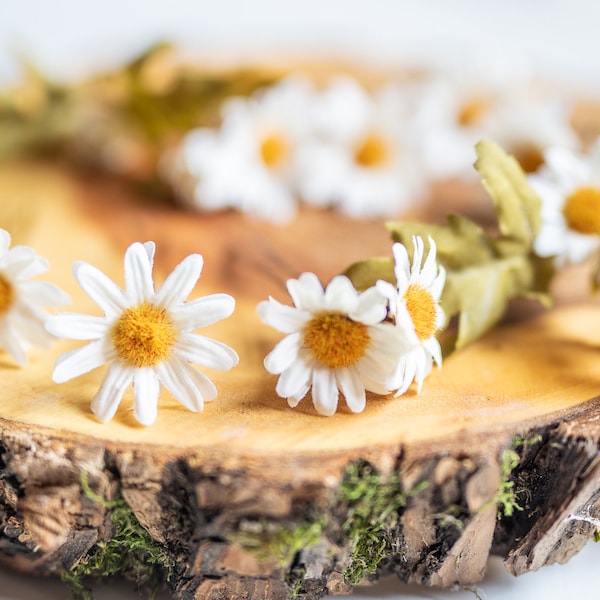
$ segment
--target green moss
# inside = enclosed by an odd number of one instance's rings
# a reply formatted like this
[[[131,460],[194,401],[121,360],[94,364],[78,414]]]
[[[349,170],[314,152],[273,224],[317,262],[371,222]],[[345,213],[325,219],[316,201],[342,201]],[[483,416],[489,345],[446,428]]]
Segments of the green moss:
[[[285,526],[278,523],[270,523],[264,520],[247,524],[228,538],[232,541],[239,543],[244,549],[256,555],[259,560],[265,561],[275,559],[280,567],[289,567],[300,550],[312,547],[321,540],[326,519],[322,518],[314,521],[304,521],[292,527]]]
[[[297,598],[301,590],[302,585],[306,574],[306,568],[303,566],[298,566],[291,570],[288,576],[287,581],[290,588],[290,594],[289,598],[293,599]]]
[[[368,575],[374,573],[382,559],[392,552],[388,531],[396,525],[400,512],[408,504],[408,499],[427,487],[427,482],[423,482],[410,491],[403,490],[401,479],[398,475],[384,477],[375,471],[374,467],[363,461],[348,465],[339,493],[338,500],[348,513],[342,525],[342,532],[349,539],[351,551],[350,562],[344,573],[345,579],[352,585],[356,585]]]
[[[594,533],[593,539],[596,543],[600,542],[600,530],[596,530]]]
[[[512,449],[506,449],[501,453],[500,466],[500,482],[497,494],[494,501],[497,505],[497,515],[499,519],[503,517],[510,517],[517,511],[522,511],[523,509],[518,502],[517,496],[518,492],[515,488],[515,483],[511,478],[512,472],[518,465],[520,461],[519,455]]]
[[[516,435],[513,439],[513,448],[516,449],[523,447],[526,447],[534,445],[542,441],[543,439],[541,434],[535,434],[528,437],[519,435]]]
[[[464,513],[464,509],[454,503],[447,508],[445,512],[435,514],[434,517],[439,527],[448,527],[452,526],[461,531],[464,529],[464,523],[460,516]]]
[[[173,563],[162,547],[153,540],[149,534],[140,524],[131,509],[120,495],[114,500],[108,501],[93,492],[89,486],[86,472],[81,474],[82,489],[86,497],[106,507],[110,512],[110,517],[115,529],[111,540],[98,542],[84,558],[70,571],[64,573],[62,579],[70,585],[73,598],[77,600],[91,600],[94,593],[83,583],[88,578],[121,575],[136,582],[138,586],[149,586],[151,598],[161,582],[169,580],[173,572]]]

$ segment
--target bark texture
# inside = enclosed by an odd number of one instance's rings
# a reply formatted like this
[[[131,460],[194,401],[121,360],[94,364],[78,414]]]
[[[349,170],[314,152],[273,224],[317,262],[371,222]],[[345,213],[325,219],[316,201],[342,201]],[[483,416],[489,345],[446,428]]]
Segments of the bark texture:
[[[597,420],[598,403],[593,401],[577,409],[552,416],[545,424],[532,424],[518,431],[501,429],[480,435],[466,434],[432,444],[320,456],[254,456],[126,447],[57,435],[43,430],[25,430],[17,422],[2,421],[0,441],[0,551],[4,565],[41,575],[58,574],[71,569],[97,551],[97,543],[114,535],[109,507],[86,494],[80,481],[83,472],[95,494],[109,500],[120,493],[144,529],[173,562],[174,572],[168,584],[175,599],[262,598],[315,598],[349,592],[353,583],[394,572],[402,581],[435,586],[469,585],[482,579],[489,554],[503,555],[508,570],[516,575],[557,562],[566,562],[591,538],[600,522],[600,427]],[[513,515],[497,514],[499,490],[514,491]],[[509,474],[502,465],[507,450],[518,452],[518,463]]]

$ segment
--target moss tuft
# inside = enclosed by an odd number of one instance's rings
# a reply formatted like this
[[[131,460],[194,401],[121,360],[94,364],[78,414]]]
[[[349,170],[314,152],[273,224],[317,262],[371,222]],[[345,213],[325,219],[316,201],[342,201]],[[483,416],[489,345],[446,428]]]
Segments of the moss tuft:
[[[375,573],[380,561],[392,551],[388,531],[396,525],[401,511],[408,504],[408,499],[427,487],[428,483],[423,482],[410,491],[403,490],[401,478],[395,474],[385,478],[363,460],[348,466],[339,492],[338,501],[347,509],[347,516],[342,525],[342,531],[349,540],[351,551],[350,562],[344,573],[345,579],[352,585],[357,585],[368,575]]]
[[[500,466],[500,482],[497,494],[494,500],[497,505],[497,513],[498,519],[512,516],[517,511],[522,511],[523,509],[519,504],[517,498],[518,492],[515,488],[515,483],[511,478],[512,472],[518,465],[520,461],[519,455],[512,449],[506,449],[501,453]]]
[[[289,567],[299,551],[312,547],[320,541],[325,525],[325,519],[321,518],[313,522],[305,521],[291,527],[265,521],[246,523],[240,529],[230,537],[231,541],[239,543],[244,549],[253,553],[259,560],[266,561],[275,559],[280,567]]]
[[[149,586],[151,598],[162,582],[171,578],[174,566],[173,562],[160,545],[156,543],[138,521],[131,509],[120,494],[114,501],[108,501],[91,490],[86,473],[81,473],[82,490],[86,497],[106,507],[110,512],[110,517],[115,529],[113,537],[109,540],[98,542],[91,550],[72,570],[63,573],[62,579],[70,585],[73,598],[77,600],[93,600],[93,592],[83,583],[88,578],[104,577],[118,575],[134,580],[138,586]]]

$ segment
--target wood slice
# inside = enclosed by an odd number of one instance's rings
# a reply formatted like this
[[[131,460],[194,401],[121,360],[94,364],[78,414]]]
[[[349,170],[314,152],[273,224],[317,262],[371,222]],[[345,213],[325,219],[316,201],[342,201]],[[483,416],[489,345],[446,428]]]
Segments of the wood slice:
[[[31,245],[52,264],[48,277],[72,295],[71,311],[97,313],[97,308],[78,287],[70,271],[73,260],[89,260],[122,285],[123,250],[133,241],[155,240],[158,280],[191,251],[203,253],[206,267],[193,296],[226,291],[237,298],[234,316],[203,331],[237,349],[241,363],[232,371],[210,373],[220,395],[199,414],[188,413],[163,392],[156,424],[143,428],[134,420],[128,395],[111,423],[99,424],[88,406],[102,379],[103,368],[60,386],[50,380],[56,356],[78,344],[60,340],[51,351],[31,351],[29,364],[20,370],[0,353],[0,560],[7,567],[40,574],[62,574],[88,562],[115,533],[110,500],[121,497],[174,569],[168,584],[175,598],[312,598],[348,592],[357,581],[395,572],[403,581],[438,586],[466,585],[482,580],[489,553],[502,555],[514,575],[571,558],[595,532],[600,509],[600,366],[599,355],[600,305],[588,299],[584,269],[563,274],[557,281],[558,307],[545,313],[529,305],[512,311],[510,319],[473,346],[450,356],[428,379],[420,396],[411,391],[401,398],[369,396],[365,412],[357,416],[342,408],[331,418],[318,416],[307,397],[295,410],[275,394],[275,377],[265,372],[261,361],[281,337],[259,321],[255,305],[270,294],[287,303],[285,279],[313,270],[324,282],[358,259],[390,252],[390,242],[381,222],[355,221],[329,212],[305,209],[291,227],[279,228],[232,213],[200,215],[142,201],[125,184],[39,164],[11,164],[0,169],[0,226],[13,232],[13,242]]]

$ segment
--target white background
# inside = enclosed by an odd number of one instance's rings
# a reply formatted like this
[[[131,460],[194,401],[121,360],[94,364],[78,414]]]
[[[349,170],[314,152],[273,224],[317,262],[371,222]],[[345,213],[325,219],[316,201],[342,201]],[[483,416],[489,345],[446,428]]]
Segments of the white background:
[[[253,61],[269,55],[321,56],[399,65],[425,62],[449,55],[502,58],[518,66],[529,65],[548,75],[600,92],[600,2],[589,0],[308,0],[297,1],[271,0],[156,1],[108,0],[87,3],[80,0],[0,0],[0,84],[17,79],[15,55],[24,54],[55,78],[68,79],[118,64],[154,41],[171,40],[203,56]],[[478,587],[479,596],[488,600],[598,598],[597,570],[600,563],[600,545],[590,544],[566,566],[549,567],[515,580],[504,572],[498,559],[491,560],[486,579]],[[0,570],[0,597],[15,600],[56,600],[68,597],[59,581],[40,581]],[[463,600],[476,598],[471,591],[434,591],[402,585],[389,579],[368,590],[361,589],[352,598]],[[140,597],[129,587],[116,582],[98,587],[97,599],[131,599]]]

